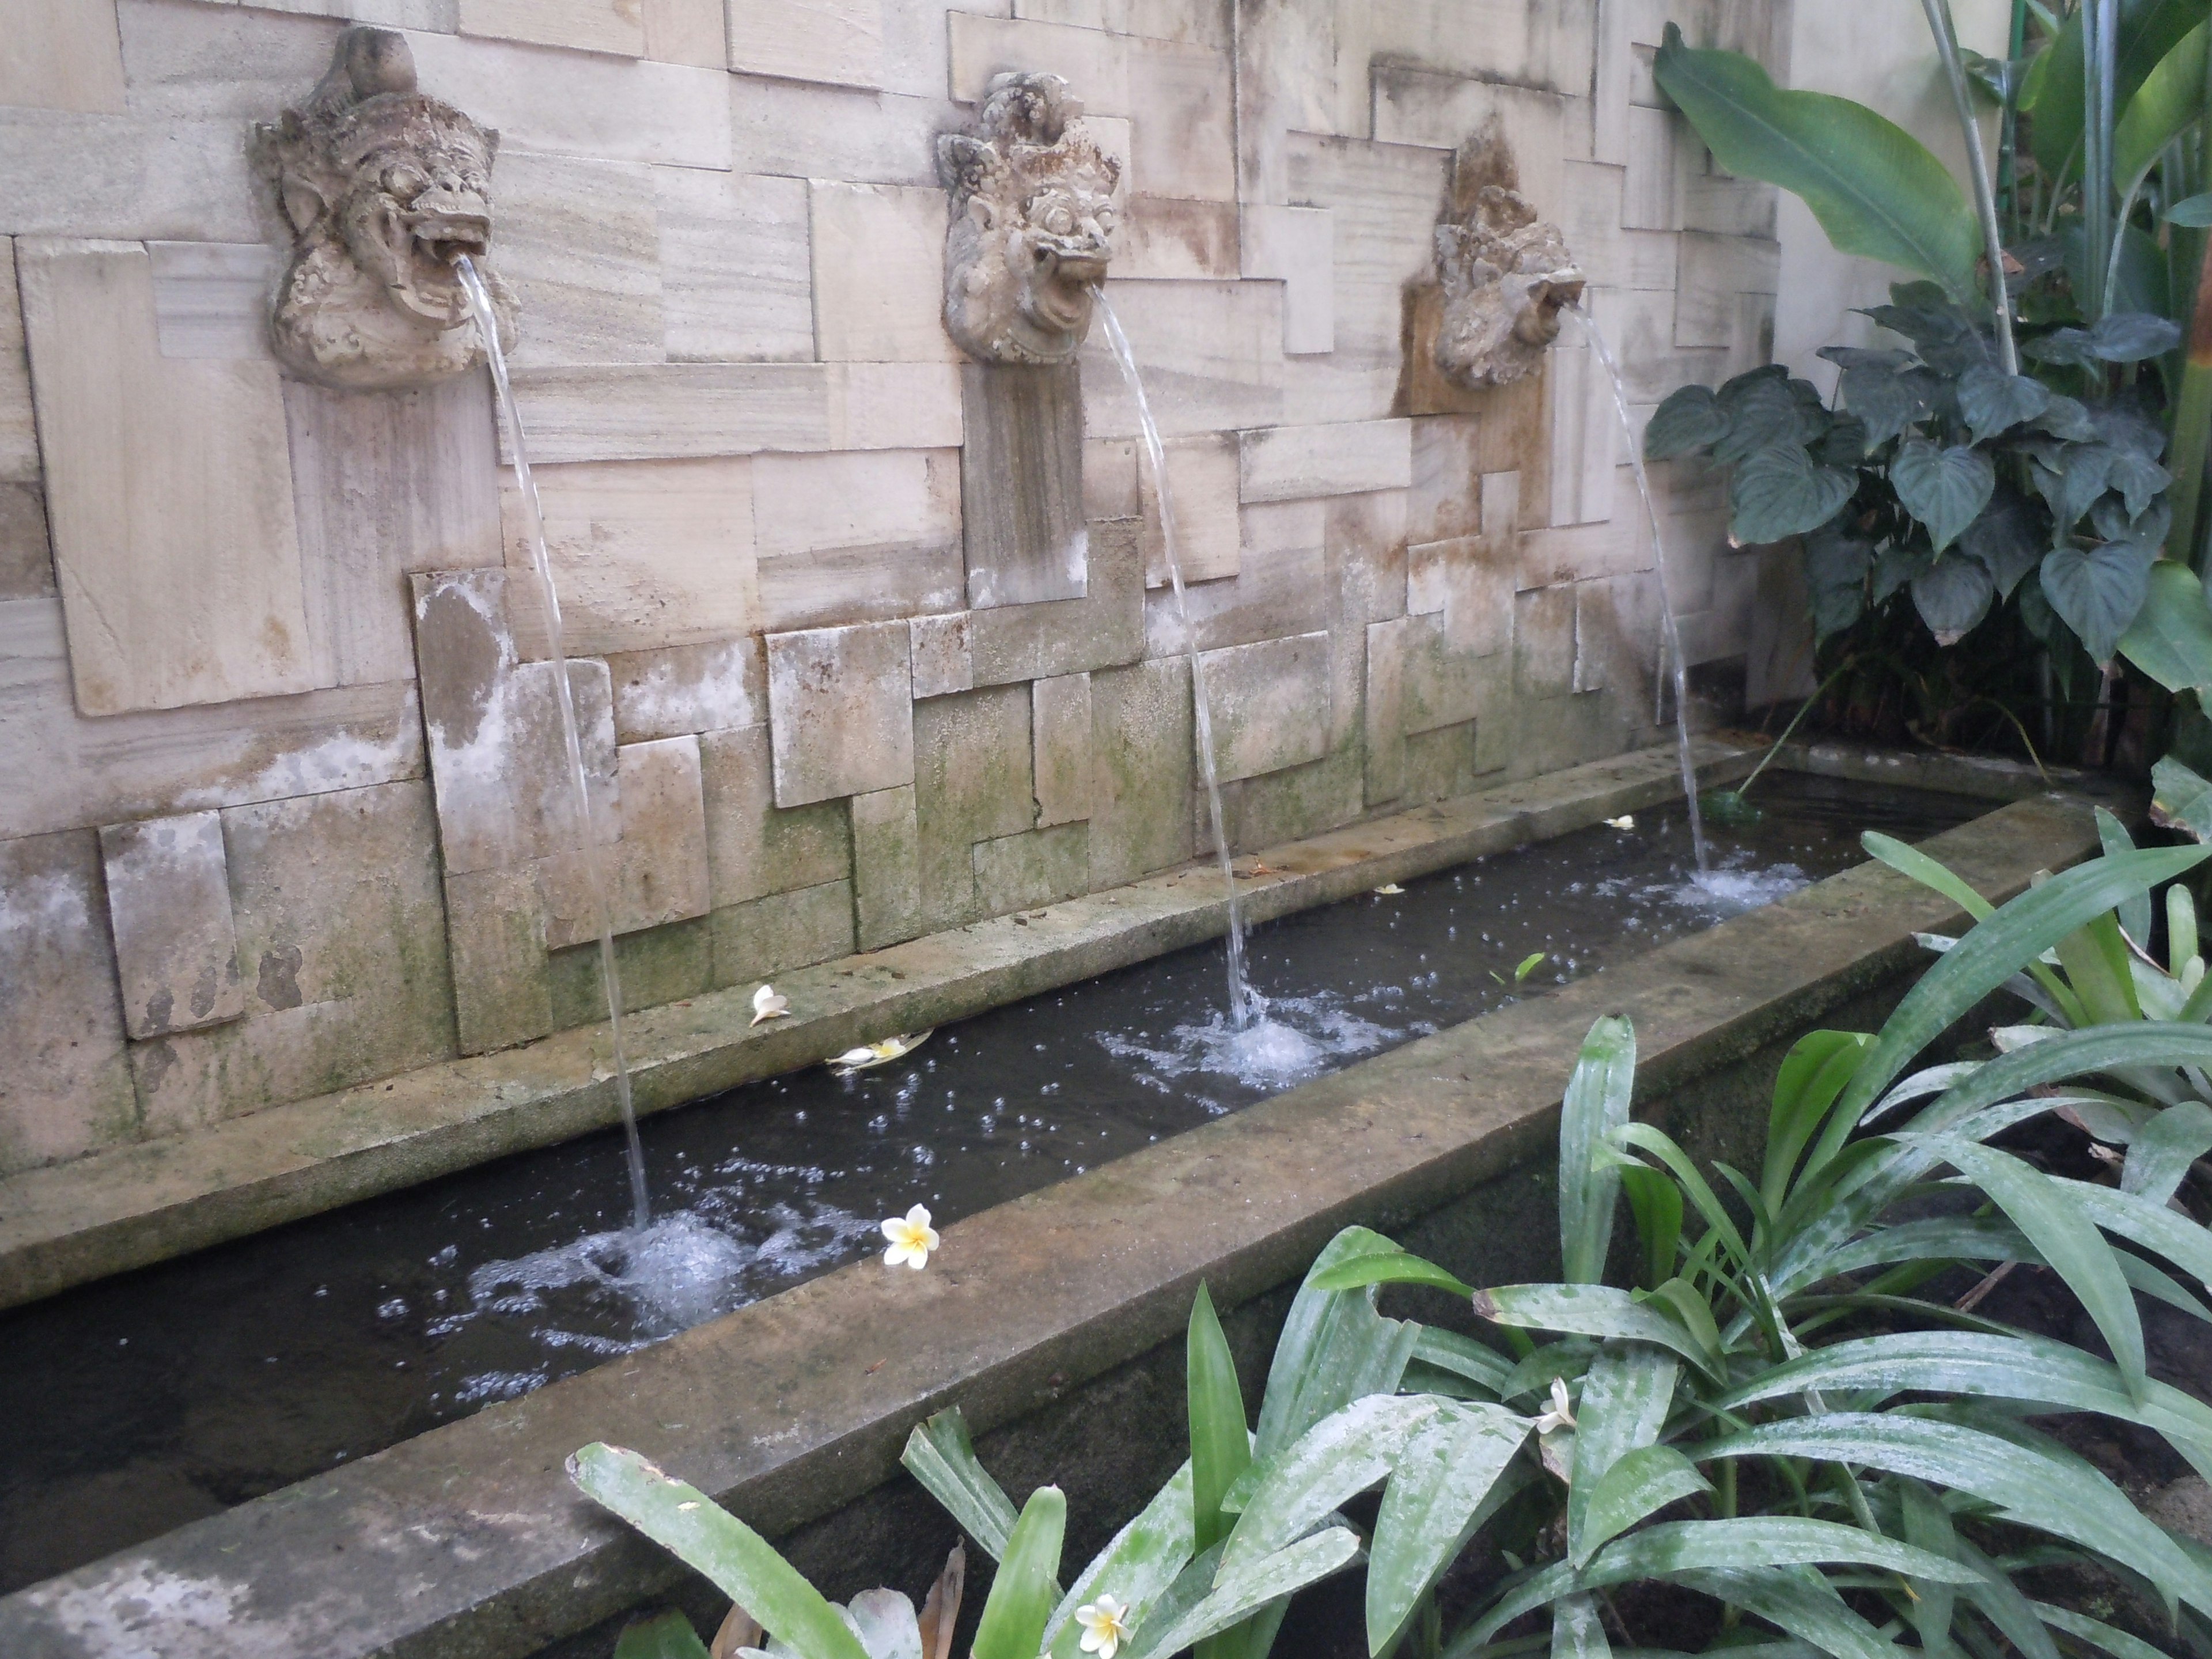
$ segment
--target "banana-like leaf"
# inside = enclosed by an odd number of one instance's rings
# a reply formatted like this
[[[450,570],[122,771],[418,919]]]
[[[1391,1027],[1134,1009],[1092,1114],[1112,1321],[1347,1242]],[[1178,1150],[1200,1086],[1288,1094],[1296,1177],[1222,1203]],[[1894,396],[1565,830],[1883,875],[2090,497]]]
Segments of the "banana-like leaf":
[[[1666,1505],[1695,1494],[1711,1491],[1711,1486],[1682,1453],[1669,1445],[1656,1443],[1638,1447],[1618,1459],[1596,1485],[1583,1513],[1583,1548],[1591,1553]]]
[[[634,1622],[621,1632],[614,1652],[614,1659],[709,1659],[708,1650],[688,1618],[679,1610],[668,1609],[652,1618]]]
[[[1317,1287],[1316,1278],[1358,1256],[1403,1255],[1395,1243],[1366,1228],[1351,1227],[1339,1233],[1316,1258],[1292,1304],[1271,1365],[1253,1449],[1256,1458],[1272,1458],[1334,1410],[1366,1395],[1395,1394],[1420,1332],[1418,1324],[1383,1317],[1376,1310],[1372,1288],[1331,1291]]]
[[[1060,1596],[1056,1581],[1065,1530],[1066,1504],[1060,1491],[1046,1486],[1032,1492],[1013,1528],[990,1589],[971,1650],[971,1659],[1036,1659],[1042,1649],[1047,1622]]]
[[[1941,1137],[1934,1144],[1942,1157],[1971,1179],[2019,1227],[2080,1300],[2112,1349],[2131,1396],[2141,1398],[2146,1383],[2144,1338],[2133,1296],[2110,1244],[2052,1178],[2011,1154],[1957,1137]]]
[[[1633,1298],[1629,1293],[1605,1285],[1527,1285],[1492,1288],[1479,1294],[1474,1304],[1476,1314],[1496,1323],[1511,1327],[1656,1344],[1710,1371],[1717,1356],[1703,1349],[1687,1329],[1673,1317]]]
[[[1944,1583],[1970,1583],[1977,1575],[1959,1564],[1856,1527],[1785,1516],[1664,1522],[1617,1538],[1579,1572],[1566,1562],[1557,1563],[1525,1580],[1491,1606],[1461,1641],[1478,1644],[1511,1621],[1563,1595],[1648,1578],[1675,1578],[1688,1573],[1834,1563],[1864,1565]]]
[[[594,1442],[569,1458],[567,1472],[580,1491],[708,1578],[803,1659],[872,1659],[842,1615],[752,1529],[686,1483],[673,1480],[635,1452]],[[1021,1659],[1036,1659],[1034,1647]]]
[[[1678,27],[1669,27],[1655,63],[1658,83],[1683,111],[1726,173],[1775,184],[1802,198],[1838,251],[1879,259],[1936,278],[1960,303],[1973,303],[1981,238],[1972,210],[1948,169],[1912,136],[1863,105],[1827,94],[1778,89],[1757,62],[1732,52],[1687,48]]]
[[[1123,1527],[1077,1578],[1046,1623],[1044,1640],[1052,1659],[1081,1659],[1079,1645],[1084,1632],[1073,1613],[1103,1590],[1116,1595],[1139,1620],[1176,1579],[1193,1559],[1192,1465],[1187,1462],[1141,1513]]]
[[[1815,1150],[1815,1164],[1834,1156],[1868,1106],[1933,1039],[1979,1000],[2058,941],[2131,896],[2163,884],[2212,856],[2212,847],[2149,850],[2091,860],[2018,896],[1969,933],[1915,983],[1885,1024],[1874,1048],[1848,1085]]]
[[[1633,1025],[1623,1016],[1605,1016],[1595,1022],[1586,1036],[1565,1093],[1561,1120],[1559,1172],[1561,1238],[1565,1280],[1571,1283],[1595,1283],[1602,1278],[1611,1240],[1620,1182],[1616,1164],[1602,1155],[1609,1132],[1628,1121],[1637,1060]]]
[[[1530,1421],[1500,1407],[1470,1405],[1443,1407],[1407,1443],[1385,1490],[1375,1526],[1365,1586],[1365,1620],[1370,1653],[1382,1653],[1413,1615],[1419,1601],[1503,1497],[1516,1488],[1499,1482],[1530,1431]]]
[[[1566,1515],[1569,1560],[1578,1568],[1587,1563],[1602,1539],[1589,1536],[1588,1516],[1600,1484],[1625,1454],[1655,1444],[1665,1424],[1681,1370],[1674,1354],[1645,1343],[1608,1343],[1585,1374],[1577,1406],[1572,1470]]]
[[[1236,1367],[1206,1286],[1201,1283],[1189,1318],[1187,1344],[1187,1398],[1191,1478],[1189,1489],[1193,1553],[1203,1552],[1227,1535],[1231,1523],[1222,1516],[1221,1498],[1251,1464],[1250,1437]]]
[[[1965,1493],[1996,1506],[2002,1517],[2109,1556],[2151,1581],[2164,1594],[2203,1608],[2212,1603],[2212,1575],[2142,1514],[2119,1488],[2079,1458],[2063,1461],[2045,1452],[1967,1425],[1899,1414],[1838,1413],[1765,1424],[1699,1446],[1700,1462],[1723,1457],[1799,1457],[1882,1469]]]
[[[2077,7],[2067,18],[2052,45],[2039,56],[2033,100],[2023,106],[2032,116],[2033,151],[2047,177],[2056,180],[2067,170],[2080,177],[2084,124],[2084,53],[2081,10]],[[2121,51],[2115,70],[2114,107],[2124,111],[2152,71],[2195,26],[2206,21],[2206,0],[2137,0],[2124,8],[2121,21]]]
[[[1334,1527],[1309,1536],[1237,1569],[1218,1571],[1209,1592],[1194,1605],[1165,1619],[1158,1615],[1170,1610],[1164,1606],[1135,1632],[1127,1659],[1167,1659],[1212,1635],[1231,1628],[1269,1606],[1350,1565],[1360,1553],[1358,1536],[1346,1528]],[[1206,1559],[1193,1563],[1194,1571]]]
[[[2201,21],[2165,54],[2127,103],[2116,125],[2113,140],[2113,173],[2119,189],[2131,194],[2171,143],[2203,114],[2206,27]]]
[[[938,1412],[912,1431],[902,1456],[902,1464],[992,1559],[1002,1560],[1018,1516],[1013,1504],[997,1481],[984,1470],[976,1458],[963,1413],[957,1406]]]
[[[1285,1451],[1254,1468],[1255,1480],[1224,1547],[1221,1571],[1224,1577],[1285,1547],[1304,1534],[1349,1498],[1386,1479],[1412,1437],[1451,1403],[1431,1395],[1374,1395],[1354,1401],[1319,1423]]]
[[[2208,605],[2203,585],[2185,563],[2161,559],[2151,566],[2148,590],[2143,606],[2120,641],[2119,649],[2130,662],[2170,691],[2177,693],[2212,686],[2212,605]]]
[[[2152,1204],[2162,1204],[2170,1199],[2194,1162],[2212,1150],[2212,1109],[2201,1102],[2190,1101],[2166,1109],[2155,1115],[2130,1146],[2122,1174],[2122,1189]]]

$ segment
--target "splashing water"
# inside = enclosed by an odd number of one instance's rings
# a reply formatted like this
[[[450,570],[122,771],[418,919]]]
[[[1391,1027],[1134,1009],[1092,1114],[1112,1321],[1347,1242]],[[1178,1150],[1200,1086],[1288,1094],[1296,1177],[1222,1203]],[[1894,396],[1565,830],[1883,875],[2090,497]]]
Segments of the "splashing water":
[[[646,1177],[623,1035],[621,990],[603,860],[592,829],[589,786],[581,756],[578,721],[563,641],[561,613],[538,500],[528,460],[522,424],[512,395],[508,374],[489,296],[470,258],[462,254],[454,264],[484,346],[513,455],[513,470],[524,513],[533,570],[538,580],[546,622],[549,657],[553,664],[564,749],[576,815],[578,847],[599,931],[600,970],[610,1018],[613,1077],[626,1137],[635,1230],[647,1229],[650,1217]]]
[[[1639,444],[1620,366],[1594,316],[1579,303],[1565,307],[1565,314],[1573,317],[1607,378],[1650,531],[1661,599],[1663,630],[1662,653],[1672,682],[1678,755],[1697,868],[1701,874],[1710,870],[1710,854],[1704,828],[1688,723],[1687,681],[1675,610],[1668,590],[1664,544],[1654,495]]]
[[[1307,995],[1273,1000],[1249,994],[1256,1018],[1239,1027],[1217,1014],[1206,1021],[1179,1025],[1158,1045],[1115,1031],[1099,1033],[1096,1040],[1108,1054],[1164,1080],[1209,1074],[1249,1088],[1281,1091],[1335,1069],[1346,1060],[1401,1042],[1408,1031],[1382,1025],[1352,1011],[1340,994],[1324,989]]]
[[[1112,353],[1130,390],[1139,416],[1159,507],[1164,551],[1192,676],[1195,729],[1214,844],[1226,890],[1228,912],[1227,971],[1231,1024],[1239,1032],[1250,1026],[1260,1011],[1247,984],[1244,961],[1244,931],[1218,780],[1211,717],[1203,665],[1188,612],[1185,586],[1179,562],[1176,518],[1162,441],[1129,343],[1101,287],[1094,285],[1091,290]]]

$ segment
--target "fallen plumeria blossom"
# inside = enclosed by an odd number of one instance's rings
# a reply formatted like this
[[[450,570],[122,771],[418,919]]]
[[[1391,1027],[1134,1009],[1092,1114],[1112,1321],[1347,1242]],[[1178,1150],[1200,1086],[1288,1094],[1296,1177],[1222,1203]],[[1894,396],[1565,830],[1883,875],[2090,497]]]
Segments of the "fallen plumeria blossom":
[[[931,1030],[918,1033],[900,1035],[868,1043],[847,1050],[833,1058],[829,1063],[846,1074],[882,1065],[902,1057],[918,1048],[933,1034]]]
[[[774,1018],[788,1017],[789,1005],[787,998],[775,992],[771,985],[764,983],[757,989],[752,999],[754,1012],[750,1025],[756,1025]]]
[[[940,1236],[931,1224],[931,1213],[926,1206],[917,1204],[902,1218],[890,1218],[879,1224],[882,1233],[890,1243],[883,1258],[886,1267],[906,1265],[918,1271],[927,1267],[931,1254],[940,1246]]]

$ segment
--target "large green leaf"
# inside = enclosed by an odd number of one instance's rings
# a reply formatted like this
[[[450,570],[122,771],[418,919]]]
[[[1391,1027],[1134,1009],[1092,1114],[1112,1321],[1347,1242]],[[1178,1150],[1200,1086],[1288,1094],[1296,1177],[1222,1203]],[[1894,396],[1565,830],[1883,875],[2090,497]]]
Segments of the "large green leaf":
[[[1036,1659],[1042,1646],[1046,1626],[1060,1595],[1056,1580],[1065,1530],[1066,1504],[1060,1489],[1046,1486],[1033,1492],[1021,1511],[989,1591],[971,1650],[971,1659]]]
[[[2168,1260],[2200,1284],[2212,1285],[2212,1231],[2160,1202],[2094,1183],[2059,1178],[2059,1182],[2096,1225]]]
[[[708,1650],[688,1618],[679,1610],[667,1609],[655,1616],[632,1623],[620,1633],[614,1652],[614,1659],[709,1659]]]
[[[1954,553],[1937,560],[1932,566],[1912,578],[1910,585],[1915,607],[1940,647],[1954,645],[1980,623],[1997,596],[1996,584],[1985,563],[1962,553]]]
[[[1763,1425],[1699,1446],[1700,1460],[1724,1457],[1798,1457],[1878,1468],[1966,1493],[1996,1506],[2002,1517],[2107,1555],[2149,1579],[2164,1592],[2202,1607],[2212,1603],[2212,1577],[2135,1507],[2124,1492],[2078,1457],[2063,1460],[2027,1445],[1965,1425],[1897,1413],[1838,1413]]]
[[[2039,571],[2042,589],[2051,605],[2097,663],[2108,662],[2142,610],[2147,596],[2152,551],[2128,542],[2107,542],[2085,548],[2061,547],[2046,555]]]
[[[1667,1419],[1681,1367],[1674,1354],[1647,1343],[1607,1343],[1585,1373],[1576,1411],[1577,1421],[1566,1517],[1569,1558],[1577,1568],[1586,1563],[1604,1538],[1589,1535],[1588,1513],[1597,1488],[1615,1464],[1629,1452],[1655,1444]]]
[[[1164,1659],[1245,1620],[1275,1602],[1351,1564],[1359,1555],[1358,1536],[1345,1527],[1332,1527],[1232,1571],[1224,1568],[1211,1578],[1212,1589],[1188,1609],[1155,1608],[1155,1616],[1139,1626],[1127,1651],[1127,1659]],[[1184,1576],[1194,1577],[1211,1563],[1201,1556]]]
[[[1682,1453],[1664,1443],[1643,1445],[1621,1455],[1607,1471],[1589,1498],[1583,1516],[1582,1561],[1618,1535],[1670,1503],[1712,1489]]]
[[[1187,1407],[1190,1450],[1193,1553],[1204,1551],[1225,1536],[1231,1526],[1220,1511],[1220,1498],[1251,1463],[1250,1437],[1235,1364],[1204,1283],[1195,1297],[1187,1335]]]
[[[1968,446],[1942,447],[1924,439],[1909,438],[1899,446],[1890,468],[1890,480],[1906,511],[1928,528],[1935,550],[1940,554],[1973,522],[1990,500],[1996,483],[1995,467],[1987,455]]]
[[[568,1459],[568,1474],[580,1491],[708,1577],[802,1659],[871,1659],[839,1613],[757,1534],[690,1485],[672,1479],[635,1452],[594,1442]],[[1036,1659],[1034,1647],[1021,1659]]]
[[[2153,813],[2156,821],[2185,830],[2201,842],[2212,842],[2212,784],[2180,762],[2168,756],[2155,763],[2151,772],[2154,787]]]
[[[2123,191],[2138,184],[2170,143],[2204,114],[2206,25],[2200,22],[2166,52],[2126,104],[2117,124],[2114,137],[2113,175]]]
[[[963,1413],[955,1406],[935,1413],[911,1432],[902,1456],[902,1465],[981,1549],[994,1559],[1002,1559],[1018,1515],[1009,1497],[977,1461]]]
[[[1760,1190],[1761,1198],[1771,1214],[1781,1211],[1800,1158],[1874,1042],[1871,1035],[1820,1030],[1802,1036],[1785,1057],[1777,1076]]]
[[[1528,1434],[1530,1421],[1498,1406],[1456,1405],[1443,1407],[1407,1443],[1386,1487],[1376,1522],[1365,1587],[1366,1627],[1371,1654],[1384,1651],[1444,1569],[1455,1559],[1476,1526],[1493,1509],[1502,1477]]]
[[[2081,9],[2077,7],[2068,17],[2057,38],[2042,56],[2033,102],[2024,106],[2032,115],[2033,150],[2046,177],[2055,179],[2071,164],[2070,173],[2079,179],[2083,134],[2084,60]],[[2124,0],[2120,18],[2120,57],[2115,67],[2115,108],[2124,110],[2148,76],[2192,27],[2206,20],[2207,0]]]
[[[1194,1556],[1192,1522],[1192,1466],[1187,1462],[1140,1513],[1123,1527],[1076,1579],[1047,1621],[1044,1639],[1052,1659],[1081,1659],[1079,1645],[1085,1631],[1073,1613],[1103,1590],[1112,1593],[1140,1619],[1181,1573]]]
[[[1579,1594],[1563,1597],[1554,1605],[1550,1647],[1551,1659],[1610,1659],[1612,1650],[1595,1598]]]
[[[1910,134],[1864,106],[1826,94],[1778,89],[1760,64],[1735,52],[1687,48],[1678,27],[1669,25],[1654,66],[1660,86],[1685,112],[1724,172],[1776,184],[1803,198],[1838,250],[1881,260],[1935,278],[1959,301],[1972,301],[1981,246],[1978,223],[1964,194],[1942,163]]]
[[[1291,1306],[1273,1359],[1256,1431],[1255,1455],[1265,1459],[1281,1450],[1328,1414],[1357,1398],[1395,1392],[1419,1334],[1418,1324],[1383,1317],[1376,1310],[1372,1289],[1323,1291],[1314,1281],[1334,1267],[1364,1255],[1402,1255],[1395,1243],[1369,1229],[1351,1226],[1335,1236],[1314,1262]]]
[[[1565,1092],[1560,1127],[1559,1194],[1564,1277],[1570,1283],[1594,1283],[1602,1279],[1614,1223],[1620,1185],[1617,1163],[1605,1153],[1607,1134],[1629,1119],[1636,1062],[1634,1027],[1624,1016],[1601,1017],[1588,1032]]]
[[[1409,1440],[1449,1403],[1431,1395],[1374,1395],[1357,1401],[1324,1419],[1285,1451],[1254,1468],[1242,1512],[1224,1545],[1221,1571],[1225,1575],[1281,1549],[1304,1534],[1345,1501],[1386,1479]]]
[[[2212,1151],[2212,1109],[2201,1101],[2187,1101],[2160,1111],[2130,1146],[2122,1177],[2122,1190],[2154,1204],[2163,1203],[2171,1197],[2195,1161]]]
[[[1503,1385],[1514,1369],[1512,1362],[1488,1346],[1459,1333],[1423,1326],[1417,1340],[1413,1358],[1419,1362],[1474,1382],[1489,1395],[1502,1396]]]
[[[2133,665],[2172,693],[2212,687],[2212,605],[2209,605],[2202,583],[2185,563],[2162,558],[2151,565],[2146,597],[2134,623],[2120,640],[2118,650]]]
[[[1970,368],[1960,379],[1958,388],[1960,411],[1968,424],[1973,441],[1978,444],[2006,429],[2041,415],[2050,407],[2052,394],[2042,383],[2028,376],[2006,374],[1995,365],[1983,364]]]
[[[1816,464],[1806,450],[1792,439],[1766,443],[1754,449],[1735,466],[1729,485],[1731,537],[1746,546],[1772,544],[1815,530],[1832,519],[1850,498],[1856,486],[1854,475],[1837,468]]]
[[[1711,387],[1690,383],[1680,387],[1660,404],[1644,432],[1646,459],[1661,461],[1709,449],[1729,434],[1729,418]]]
[[[1494,1288],[1478,1293],[1474,1308],[1480,1316],[1506,1326],[1656,1344],[1710,1370],[1717,1357],[1703,1348],[1685,1326],[1658,1309],[1613,1287],[1591,1285],[1527,1285]]]

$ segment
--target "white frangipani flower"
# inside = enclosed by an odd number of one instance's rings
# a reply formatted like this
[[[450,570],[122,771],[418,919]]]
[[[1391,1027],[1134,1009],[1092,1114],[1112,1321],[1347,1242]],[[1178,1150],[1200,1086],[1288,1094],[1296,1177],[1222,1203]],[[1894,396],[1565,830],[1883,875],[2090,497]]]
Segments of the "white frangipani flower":
[[[1129,1639],[1129,1607],[1110,1595],[1100,1594],[1095,1601],[1078,1607],[1075,1617],[1085,1631],[1079,1645],[1082,1653],[1099,1655],[1099,1659],[1114,1659],[1121,1644]]]
[[[752,999],[754,1012],[750,1024],[757,1025],[765,1021],[788,1016],[789,1005],[787,998],[775,992],[771,985],[764,983],[757,989]]]
[[[918,1033],[900,1035],[865,1044],[848,1050],[834,1057],[829,1063],[847,1073],[878,1066],[902,1057],[918,1048],[933,1034],[930,1030]]]
[[[940,1246],[939,1234],[931,1224],[931,1212],[917,1203],[903,1218],[893,1218],[880,1223],[881,1231],[891,1246],[884,1252],[884,1261],[888,1267],[906,1265],[918,1271],[927,1266],[931,1254]]]
[[[1397,883],[1388,883],[1373,889],[1374,893],[1378,896],[1395,896],[1401,895],[1405,890]]]
[[[1632,830],[1636,825],[1632,814],[1625,814],[1619,817],[1607,818],[1602,821],[1606,826],[1620,830]]]
[[[1576,1422],[1571,1409],[1568,1389],[1564,1378],[1553,1377],[1550,1389],[1551,1408],[1536,1419],[1536,1431],[1540,1435],[1549,1434],[1561,1428],[1574,1428]]]

